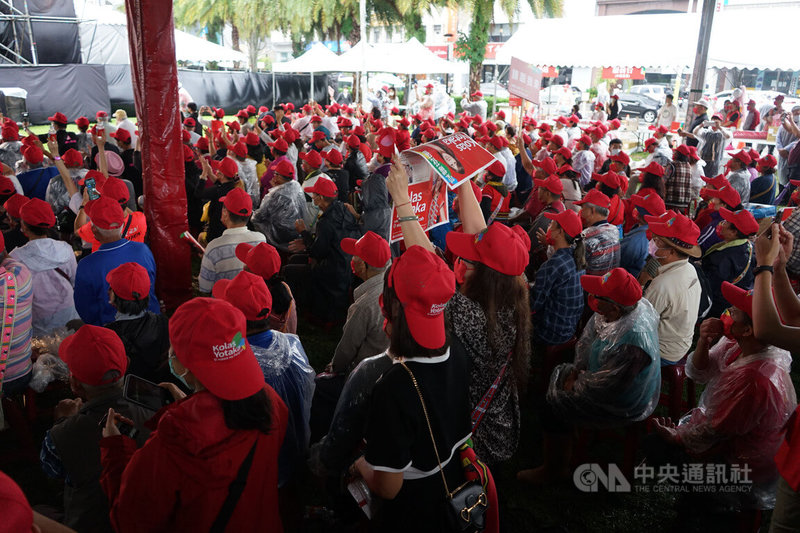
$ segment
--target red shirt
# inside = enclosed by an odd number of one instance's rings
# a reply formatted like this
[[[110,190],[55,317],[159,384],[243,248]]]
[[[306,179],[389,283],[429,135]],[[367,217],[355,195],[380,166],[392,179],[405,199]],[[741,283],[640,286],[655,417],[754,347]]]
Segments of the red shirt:
[[[128,217],[126,217],[123,227],[128,226],[124,236],[127,240],[144,243],[147,230],[146,218],[143,212],[135,211]],[[77,235],[83,240],[92,245],[92,252],[94,252],[100,247],[100,243],[96,239],[93,234],[91,228],[91,222],[85,224],[78,230]]]

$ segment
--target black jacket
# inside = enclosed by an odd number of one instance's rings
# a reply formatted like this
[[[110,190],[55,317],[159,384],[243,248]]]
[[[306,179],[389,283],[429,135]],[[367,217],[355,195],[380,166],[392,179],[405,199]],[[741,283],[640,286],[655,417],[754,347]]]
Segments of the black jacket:
[[[142,317],[129,320],[119,320],[109,323],[105,327],[116,332],[123,342],[129,361],[127,373],[141,377],[149,381],[157,383],[170,379],[170,371],[166,364],[168,351],[170,343],[168,333],[168,318],[164,315],[156,314],[148,311]]]

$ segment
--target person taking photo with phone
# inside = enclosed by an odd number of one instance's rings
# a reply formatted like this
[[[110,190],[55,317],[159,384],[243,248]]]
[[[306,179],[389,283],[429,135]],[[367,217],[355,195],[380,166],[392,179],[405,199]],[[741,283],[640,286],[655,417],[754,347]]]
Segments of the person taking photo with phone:
[[[111,408],[133,421],[139,432],[135,444],[142,445],[149,433],[142,425],[153,413],[123,399],[123,379],[128,363],[123,343],[114,331],[97,326],[85,325],[64,340],[59,347],[59,357],[66,362],[70,372],[69,383],[75,399],[63,399],[54,410],[55,424],[47,432],[43,441],[40,456],[43,470],[49,477],[64,480],[64,525],[82,532],[110,531],[107,500],[100,486],[101,463],[99,442],[101,437],[99,423]]]

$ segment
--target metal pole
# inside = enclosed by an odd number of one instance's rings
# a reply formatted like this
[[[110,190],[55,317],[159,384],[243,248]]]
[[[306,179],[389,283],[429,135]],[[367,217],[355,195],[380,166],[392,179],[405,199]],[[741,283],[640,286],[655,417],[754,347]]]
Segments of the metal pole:
[[[275,72],[276,71],[272,70],[272,104],[271,106],[274,110],[276,99],[276,87]]]
[[[702,10],[696,57],[691,82],[685,124],[688,128],[694,117],[692,102],[699,100],[702,96],[704,88],[704,82],[707,65],[707,59],[709,48],[714,12],[716,4],[715,0],[703,0]]]
[[[367,37],[366,26],[366,0],[359,0],[359,19],[361,43],[361,73],[359,81],[360,88],[359,101],[363,106],[366,81],[364,74],[366,70]]]
[[[28,32],[30,36],[30,43],[31,48],[32,62],[34,65],[38,65],[38,58],[34,36],[32,29],[31,21],[28,6],[27,0],[24,1],[24,6]]]
[[[315,101],[314,94],[314,72],[310,72],[310,95],[309,100],[311,101]]]
[[[493,98],[492,113],[493,117],[496,111],[497,101],[497,88],[498,80],[497,69],[497,65],[495,62],[494,69],[494,80],[493,89],[494,93]]]

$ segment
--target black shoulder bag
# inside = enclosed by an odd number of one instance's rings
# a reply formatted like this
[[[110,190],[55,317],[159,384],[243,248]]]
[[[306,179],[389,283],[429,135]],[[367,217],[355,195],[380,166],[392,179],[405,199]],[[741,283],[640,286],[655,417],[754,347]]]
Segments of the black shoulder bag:
[[[486,519],[485,515],[488,508],[488,497],[480,480],[476,479],[467,481],[452,491],[449,490],[443,469],[424,400],[420,389],[414,375],[402,360],[400,364],[408,373],[418,394],[430,435],[445,490],[448,507],[448,516],[451,527],[454,531],[466,532],[470,533],[484,531]]]
[[[236,477],[228,488],[228,494],[219,512],[210,529],[210,533],[223,533],[233,513],[246,485],[247,478],[249,473],[258,441],[258,437],[245,458],[238,471]]]

